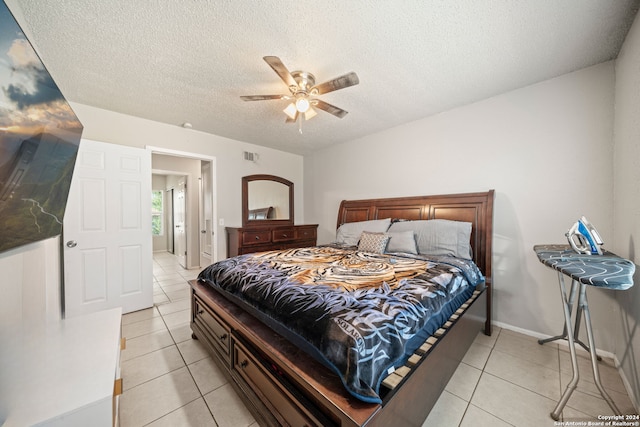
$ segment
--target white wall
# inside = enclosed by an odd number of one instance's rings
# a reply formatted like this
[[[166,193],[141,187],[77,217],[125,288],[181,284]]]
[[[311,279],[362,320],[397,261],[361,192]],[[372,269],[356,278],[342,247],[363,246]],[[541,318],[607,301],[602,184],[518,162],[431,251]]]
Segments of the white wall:
[[[540,334],[555,335],[561,332],[563,323],[556,273],[539,263],[532,249],[535,244],[566,243],[564,233],[583,213],[595,224],[608,244],[612,242],[612,162],[614,66],[609,62],[563,76],[323,150],[305,157],[305,208],[310,222],[320,222],[319,243],[326,243],[334,238],[339,200],[378,197],[388,197],[496,190],[494,222],[494,321]],[[589,296],[597,346],[613,352],[610,313],[616,303],[614,294],[590,289]]]
[[[615,118],[614,183],[614,229],[615,243],[614,252],[623,257],[630,259],[637,265],[640,254],[640,232],[640,54],[640,22],[638,16],[629,32],[616,62]],[[620,309],[614,312],[614,332],[616,354],[635,398],[635,407],[640,409],[640,271],[636,271],[634,278],[635,286],[629,290],[617,292],[617,298]]]
[[[217,218],[224,220],[225,225],[218,225],[216,230],[218,250],[218,259],[226,258],[226,243],[225,226],[235,226],[241,226],[241,176],[256,174],[274,174],[285,178],[295,183],[295,200],[299,201],[295,206],[295,223],[305,223],[303,197],[303,160],[301,156],[284,152],[180,127],[161,123],[100,109],[80,104],[72,103],[72,107],[85,128],[83,134],[84,138],[105,142],[144,148],[149,146],[215,157],[217,176],[215,180],[214,189],[217,196]],[[259,153],[259,161],[255,163],[243,159],[243,151]]]
[[[5,338],[13,334],[15,328],[19,328],[26,323],[39,323],[61,319],[61,296],[59,290],[60,267],[58,254],[60,242],[59,236],[31,244],[0,253],[0,269],[2,296],[0,300],[0,342],[5,344]],[[0,345],[0,355],[2,350],[4,345]]]

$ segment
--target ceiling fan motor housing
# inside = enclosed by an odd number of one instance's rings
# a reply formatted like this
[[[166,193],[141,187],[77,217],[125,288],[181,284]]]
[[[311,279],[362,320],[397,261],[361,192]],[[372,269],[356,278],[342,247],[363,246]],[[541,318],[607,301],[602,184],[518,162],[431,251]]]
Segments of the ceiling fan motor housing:
[[[301,71],[293,71],[291,74],[297,84],[297,87],[294,86],[290,87],[291,93],[295,95],[299,92],[304,92],[308,94],[313,86],[315,85],[315,76],[309,72]]]

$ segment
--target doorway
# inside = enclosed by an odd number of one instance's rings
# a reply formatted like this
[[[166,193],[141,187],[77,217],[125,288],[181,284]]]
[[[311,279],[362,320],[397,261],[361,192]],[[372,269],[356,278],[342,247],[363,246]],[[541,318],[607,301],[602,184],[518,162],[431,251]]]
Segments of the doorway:
[[[166,177],[166,184],[164,188],[166,201],[166,223],[168,232],[166,238],[166,252],[173,252],[181,265],[188,269],[196,269],[208,265],[216,259],[217,251],[217,243],[215,234],[216,215],[215,190],[215,158],[198,154],[182,152],[154,147],[146,147],[152,154],[152,169],[154,176],[161,175]]]

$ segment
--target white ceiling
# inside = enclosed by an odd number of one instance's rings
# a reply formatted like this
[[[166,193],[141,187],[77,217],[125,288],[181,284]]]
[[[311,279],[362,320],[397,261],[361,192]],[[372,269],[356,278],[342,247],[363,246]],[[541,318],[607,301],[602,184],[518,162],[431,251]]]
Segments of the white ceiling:
[[[196,130],[300,154],[360,137],[615,58],[638,8],[638,0],[328,0],[324,1],[286,0],[56,0],[7,0],[67,100],[175,125],[190,122]],[[320,110],[318,116],[304,123],[301,136],[296,125],[285,124],[285,100],[242,102],[240,95],[288,93],[286,86],[261,57],[268,55],[278,56],[289,69],[312,72],[319,83],[355,70],[361,84],[323,95],[322,99],[350,112],[341,120]]]

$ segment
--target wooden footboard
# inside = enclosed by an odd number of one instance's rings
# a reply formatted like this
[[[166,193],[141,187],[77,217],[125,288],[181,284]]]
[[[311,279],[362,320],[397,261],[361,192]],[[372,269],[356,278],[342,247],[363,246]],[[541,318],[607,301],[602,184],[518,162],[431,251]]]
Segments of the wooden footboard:
[[[227,375],[260,425],[359,426],[421,426],[471,344],[484,325],[486,318],[486,292],[479,290],[410,358],[406,366],[399,368],[384,381],[383,404],[364,403],[349,394],[335,374],[224,297],[211,287],[203,283],[192,281],[192,335],[201,341]]]

